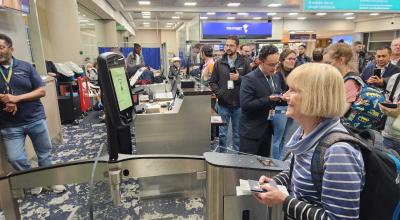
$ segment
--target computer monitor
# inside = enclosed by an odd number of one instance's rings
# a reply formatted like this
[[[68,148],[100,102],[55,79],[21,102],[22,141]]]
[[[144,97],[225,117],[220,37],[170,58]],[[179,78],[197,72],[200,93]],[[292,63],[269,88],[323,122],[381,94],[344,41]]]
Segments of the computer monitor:
[[[118,107],[120,112],[132,107],[133,104],[130,89],[126,75],[125,68],[123,67],[116,67],[114,68],[110,68],[111,75],[114,89],[118,104]]]

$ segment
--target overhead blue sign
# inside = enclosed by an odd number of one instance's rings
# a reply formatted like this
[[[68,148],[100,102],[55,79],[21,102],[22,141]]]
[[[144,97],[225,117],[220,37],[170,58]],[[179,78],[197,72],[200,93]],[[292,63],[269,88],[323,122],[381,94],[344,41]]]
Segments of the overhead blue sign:
[[[257,39],[271,37],[272,35],[272,23],[264,22],[202,22],[202,28],[203,38],[206,39],[214,38],[215,39],[222,38],[226,38],[227,36],[234,35],[240,38],[246,38]]]
[[[305,10],[327,10],[325,11],[334,10],[349,10],[370,11],[372,10],[377,11],[400,11],[400,0],[350,0],[352,1],[344,0],[304,0],[304,6]]]

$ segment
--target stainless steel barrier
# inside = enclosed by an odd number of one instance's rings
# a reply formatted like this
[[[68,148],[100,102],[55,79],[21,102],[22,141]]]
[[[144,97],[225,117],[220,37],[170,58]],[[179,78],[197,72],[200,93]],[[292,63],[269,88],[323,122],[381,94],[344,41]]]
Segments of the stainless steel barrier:
[[[139,184],[139,199],[143,200],[174,196],[195,197],[203,198],[207,202],[206,209],[205,218],[210,220],[235,219],[241,219],[242,214],[247,212],[252,219],[266,219],[267,208],[257,203],[252,197],[246,196],[237,197],[235,188],[239,183],[238,178],[258,179],[261,174],[271,175],[280,171],[282,167],[279,161],[274,162],[276,166],[267,167],[257,164],[252,164],[254,157],[215,153],[205,153],[205,157],[199,156],[169,155],[120,155],[120,160],[115,163],[107,163],[107,157],[99,158],[93,178],[97,182],[104,181],[110,184],[109,192],[105,192],[113,199],[115,205],[121,203],[121,196],[119,189],[121,182],[128,179],[136,179]],[[83,161],[45,167],[36,168],[29,171],[19,172],[0,177],[0,208],[4,211],[5,219],[21,219],[17,199],[24,196],[24,189],[41,186],[49,186],[58,184],[89,183],[94,160]],[[271,219],[279,220],[280,208],[272,209]]]
[[[279,220],[284,218],[283,214],[281,210],[281,206],[277,206],[273,208],[269,208],[257,202],[256,199],[249,195],[243,196],[236,196],[236,186],[239,186],[239,179],[245,179],[258,180],[261,175],[272,176],[283,170],[284,166],[283,162],[277,160],[269,159],[272,163],[267,167],[259,161],[260,157],[256,156],[232,154],[225,154],[209,152],[204,154],[207,165],[207,219],[212,220],[227,220],[262,219]]]

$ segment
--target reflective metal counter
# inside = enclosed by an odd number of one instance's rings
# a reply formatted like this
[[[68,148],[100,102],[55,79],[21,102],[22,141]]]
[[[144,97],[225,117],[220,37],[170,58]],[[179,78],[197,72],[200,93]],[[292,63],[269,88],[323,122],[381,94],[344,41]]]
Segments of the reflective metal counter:
[[[240,178],[258,179],[260,175],[272,175],[283,169],[283,165],[278,160],[272,168],[254,162],[255,156],[225,154],[209,152],[202,156],[168,155],[140,155],[136,156],[126,155],[120,155],[119,161],[115,163],[107,163],[106,157],[98,158],[97,167],[95,160],[89,160],[33,169],[29,171],[13,173],[0,177],[0,207],[4,212],[6,219],[20,219],[18,198],[23,198],[24,190],[37,186],[49,186],[57,184],[69,184],[90,183],[88,204],[83,204],[84,209],[79,212],[84,212],[84,217],[95,216],[94,210],[107,209],[107,212],[119,212],[120,208],[129,205],[124,197],[127,193],[121,194],[121,185],[132,189],[132,184],[138,183],[137,195],[133,193],[143,205],[146,201],[160,201],[166,198],[200,198],[194,201],[205,203],[202,218],[211,220],[234,219],[242,219],[243,212],[250,212],[251,219],[266,219],[267,208],[259,204],[250,196],[235,196],[235,189]],[[269,219],[282,219],[278,212],[274,214],[273,208]],[[116,206],[106,207],[106,201],[112,201]],[[100,182],[106,183],[109,187],[104,188],[104,184],[93,184]],[[107,219],[97,215],[98,219]],[[146,215],[142,213],[139,218]],[[87,211],[85,207],[89,207]]]
[[[156,154],[161,153],[172,154],[195,155],[200,155],[210,150],[210,144],[211,124],[210,120],[211,114],[211,91],[205,87],[200,88],[183,89],[184,99],[175,98],[175,104],[173,109],[169,112],[149,114],[137,114],[135,121],[137,154]]]

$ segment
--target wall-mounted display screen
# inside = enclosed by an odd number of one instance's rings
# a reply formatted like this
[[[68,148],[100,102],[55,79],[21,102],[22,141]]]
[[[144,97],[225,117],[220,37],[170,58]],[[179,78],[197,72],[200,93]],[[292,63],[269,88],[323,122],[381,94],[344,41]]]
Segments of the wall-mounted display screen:
[[[331,37],[333,45],[334,43],[338,43],[341,40],[343,40],[345,44],[346,42],[347,44],[352,45],[353,41],[353,37],[351,35],[347,35],[345,36],[335,36]]]
[[[266,22],[202,22],[202,31],[203,39],[223,39],[228,36],[233,35],[237,36],[242,39],[246,38],[249,39],[264,39],[272,36],[272,23]]]
[[[304,0],[304,6],[305,10],[327,10],[325,11],[334,10],[352,10],[367,11],[371,10],[378,11],[393,11],[400,10],[400,0],[353,0],[349,1],[341,0]]]
[[[132,106],[133,105],[131,96],[131,92],[128,83],[127,78],[124,67],[119,67],[117,68],[110,68],[112,80],[119,107],[119,110],[122,111]]]
[[[0,0],[0,6],[6,8],[8,8],[24,12],[25,13],[29,13],[29,0]]]

